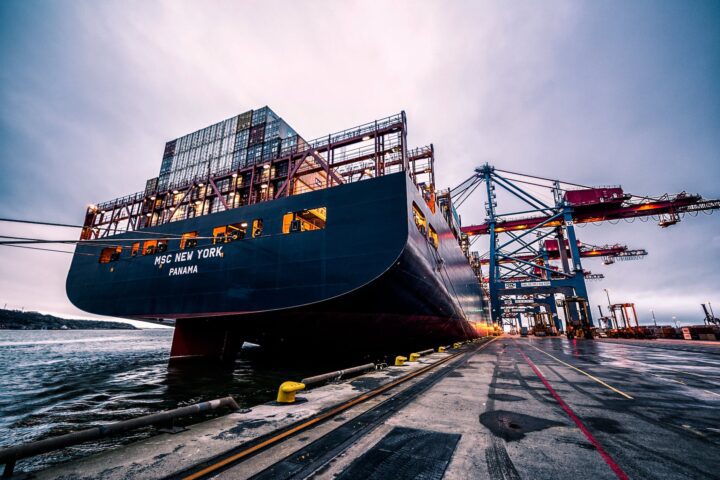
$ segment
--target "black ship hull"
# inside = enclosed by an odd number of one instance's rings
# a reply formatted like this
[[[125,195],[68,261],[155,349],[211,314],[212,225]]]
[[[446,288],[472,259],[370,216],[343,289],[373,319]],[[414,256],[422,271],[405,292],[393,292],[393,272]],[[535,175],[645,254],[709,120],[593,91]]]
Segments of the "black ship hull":
[[[364,181],[301,194],[108,237],[125,245],[143,236],[170,237],[165,253],[131,256],[123,252],[117,260],[102,264],[97,261],[104,246],[84,241],[78,245],[67,280],[67,295],[78,308],[97,314],[141,319],[152,318],[177,318],[171,357],[176,358],[205,357],[233,358],[243,340],[253,342],[273,350],[290,351],[320,347],[370,352],[391,352],[430,347],[478,336],[476,323],[486,320],[480,285],[444,216],[431,210],[405,172],[401,172]],[[283,214],[322,207],[327,209],[327,223],[323,229],[283,233]],[[263,234],[227,243],[215,243],[209,237],[216,226],[251,221],[262,218]],[[198,231],[201,238],[196,246],[180,251],[178,236],[190,231]],[[420,231],[413,217],[413,208],[420,209],[428,224]],[[429,228],[437,234],[437,247],[426,233]]]

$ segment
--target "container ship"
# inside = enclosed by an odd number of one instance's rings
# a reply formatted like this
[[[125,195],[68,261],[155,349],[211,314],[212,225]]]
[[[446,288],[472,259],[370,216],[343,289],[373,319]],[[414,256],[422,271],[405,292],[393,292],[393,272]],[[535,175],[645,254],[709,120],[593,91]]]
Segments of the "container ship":
[[[387,353],[434,346],[479,336],[489,316],[480,283],[480,259],[470,251],[448,191],[435,190],[433,146],[408,149],[406,116],[404,112],[307,142],[267,106],[234,117],[166,143],[158,177],[148,180],[143,192],[88,206],[80,241],[76,247],[66,284],[68,298],[80,309],[95,314],[136,319],[176,319],[170,360],[201,359],[233,360],[244,341],[256,343],[271,352],[307,352],[313,349]]]

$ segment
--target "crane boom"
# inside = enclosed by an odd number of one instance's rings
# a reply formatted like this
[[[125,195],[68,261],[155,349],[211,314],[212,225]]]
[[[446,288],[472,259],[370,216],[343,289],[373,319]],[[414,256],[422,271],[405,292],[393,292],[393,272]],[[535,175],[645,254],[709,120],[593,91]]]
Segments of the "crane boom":
[[[611,245],[597,246],[579,243],[579,250],[581,258],[591,258],[596,257],[607,258],[642,257],[647,255],[647,251],[643,249],[630,249],[624,245]],[[546,243],[546,249],[549,260],[557,260],[561,258],[560,253],[557,247],[557,241],[549,239]],[[515,257],[528,262],[543,258],[539,255],[528,255],[519,255]],[[497,263],[512,263],[515,261],[511,258],[500,258]],[[483,258],[479,260],[482,265],[486,265],[490,263],[489,258]],[[548,244],[551,247],[547,248]]]
[[[572,219],[574,223],[588,223],[653,216],[670,215],[676,216],[685,213],[720,209],[720,200],[707,200],[698,195],[690,195],[683,192],[669,198],[637,202],[633,202],[625,196],[621,196],[619,201],[607,201],[602,197],[596,202],[576,205],[573,210]],[[530,229],[542,224],[546,227],[560,226],[563,221],[559,219],[548,221],[551,217],[550,215],[538,215],[525,218],[503,220],[498,218],[495,224],[495,232],[517,231]],[[462,227],[462,232],[470,236],[488,234],[490,226],[489,222],[482,224]],[[600,189],[587,189],[589,193]]]

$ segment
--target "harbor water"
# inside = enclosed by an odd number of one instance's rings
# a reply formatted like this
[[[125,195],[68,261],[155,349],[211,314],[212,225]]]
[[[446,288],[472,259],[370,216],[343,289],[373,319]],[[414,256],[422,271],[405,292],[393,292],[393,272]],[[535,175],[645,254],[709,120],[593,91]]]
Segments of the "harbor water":
[[[280,382],[307,373],[318,373],[315,369],[293,371],[255,359],[239,358],[233,367],[224,369],[200,367],[167,368],[173,329],[139,330],[0,330],[0,447],[14,445],[182,406],[229,395],[233,396],[242,408],[273,400]],[[22,461],[22,471],[31,471],[76,457],[94,453],[151,435],[154,430],[146,429],[123,436],[90,443]]]

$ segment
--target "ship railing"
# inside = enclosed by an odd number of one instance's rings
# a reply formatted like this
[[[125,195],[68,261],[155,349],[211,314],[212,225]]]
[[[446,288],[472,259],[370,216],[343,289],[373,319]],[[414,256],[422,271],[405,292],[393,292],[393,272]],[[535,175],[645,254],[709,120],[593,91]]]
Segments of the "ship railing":
[[[314,139],[308,142],[312,148],[320,148],[332,143],[337,143],[341,141],[371,133],[377,130],[381,130],[396,124],[401,124],[404,116],[400,113],[371,122],[357,126],[338,132]]]
[[[134,203],[141,201],[145,198],[145,191],[141,191],[134,194],[126,195],[126,196],[103,202],[96,205],[96,207],[100,210],[115,208]]]
[[[425,146],[419,147],[412,149],[408,151],[408,156],[410,160],[418,160],[422,158],[430,158],[433,153],[433,148],[430,144]]]

